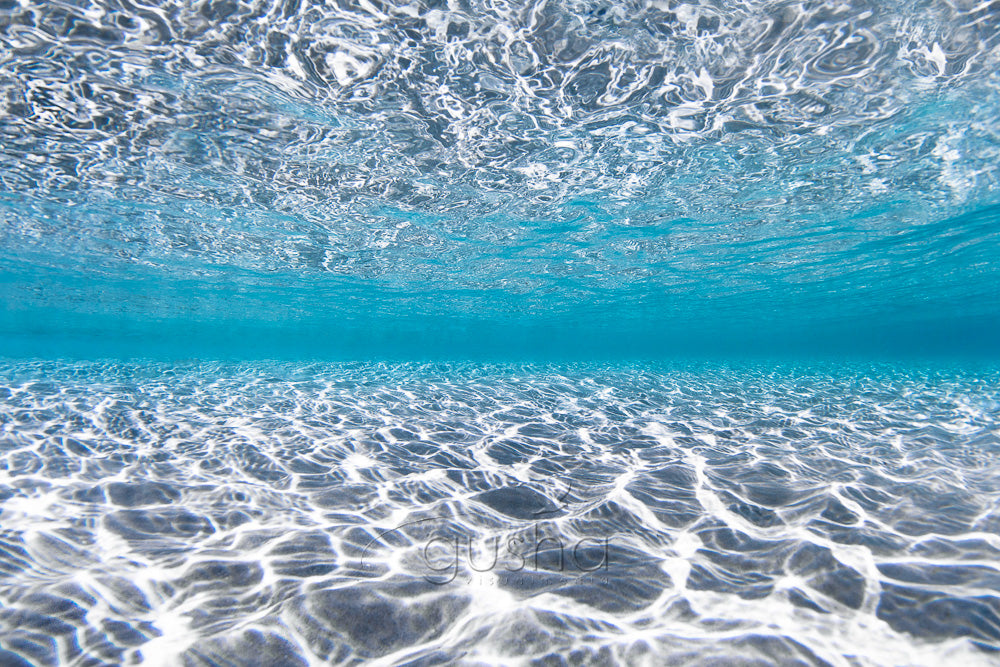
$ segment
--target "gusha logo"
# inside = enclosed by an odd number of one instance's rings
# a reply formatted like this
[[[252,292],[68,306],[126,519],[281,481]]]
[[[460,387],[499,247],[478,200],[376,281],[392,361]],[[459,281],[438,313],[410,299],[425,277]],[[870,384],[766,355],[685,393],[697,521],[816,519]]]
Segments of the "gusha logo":
[[[360,560],[363,568],[372,567],[366,560],[376,545],[388,546],[394,535],[400,536],[415,532],[422,533],[422,541],[418,543],[418,566],[424,579],[431,584],[445,585],[454,581],[463,573],[472,578],[487,575],[495,584],[498,577],[514,577],[527,572],[569,573],[574,572],[590,576],[609,569],[611,561],[611,536],[588,536],[571,539],[561,533],[552,518],[566,512],[565,500],[571,489],[570,485],[554,502],[525,485],[503,487],[479,494],[476,499],[519,524],[505,531],[491,530],[489,536],[480,535],[475,528],[461,523],[458,519],[475,516],[470,510],[446,517],[428,517],[408,522],[380,533],[367,544]]]

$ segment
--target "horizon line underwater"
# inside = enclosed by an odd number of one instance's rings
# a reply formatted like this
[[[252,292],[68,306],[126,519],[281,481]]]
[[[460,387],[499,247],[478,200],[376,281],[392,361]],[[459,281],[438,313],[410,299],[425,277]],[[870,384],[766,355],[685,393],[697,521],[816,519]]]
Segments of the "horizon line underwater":
[[[0,665],[244,667],[347,665],[809,665],[842,667],[998,665],[1000,648],[1000,5],[976,0],[530,0],[0,0]]]

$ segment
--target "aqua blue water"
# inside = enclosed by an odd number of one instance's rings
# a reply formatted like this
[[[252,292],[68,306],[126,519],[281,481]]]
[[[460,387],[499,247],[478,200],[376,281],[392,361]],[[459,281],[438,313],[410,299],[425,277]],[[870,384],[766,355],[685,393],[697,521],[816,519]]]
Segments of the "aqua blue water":
[[[643,2],[262,3],[220,0],[195,3],[4,3],[0,8],[2,111],[0,115],[0,333],[17,354],[360,358],[543,358],[564,350],[567,357],[669,357],[681,354],[808,352],[996,353],[1000,307],[998,212],[998,15],[991,3]]]
[[[1000,4],[980,0],[854,1],[501,0],[0,0],[0,665],[315,665],[338,664],[996,665],[1000,644]]]

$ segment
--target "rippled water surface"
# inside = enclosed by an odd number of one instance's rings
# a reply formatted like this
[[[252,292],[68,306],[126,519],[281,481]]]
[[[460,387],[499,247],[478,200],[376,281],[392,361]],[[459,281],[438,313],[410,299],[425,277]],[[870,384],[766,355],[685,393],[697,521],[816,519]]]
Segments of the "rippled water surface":
[[[962,0],[905,2],[623,2],[470,0],[397,2],[125,1],[36,2],[0,1],[0,323],[3,333],[88,336],[120,345],[137,336],[169,341],[195,329],[207,341],[237,329],[247,332],[214,348],[216,356],[229,345],[308,348],[319,354],[378,345],[376,355],[404,342],[464,341],[466,355],[494,335],[494,347],[532,348],[540,329],[571,344],[582,331],[602,342],[609,333],[692,342],[840,332],[862,344],[876,335],[913,343],[913,327],[928,328],[940,339],[990,331],[1000,320],[998,208],[1000,15],[995,3]]]
[[[894,366],[790,368],[702,366],[663,367],[322,364],[157,364],[5,362],[0,370],[0,661],[6,664],[314,665],[379,660],[384,664],[603,664],[995,665],[1000,645],[1000,525],[998,475],[1000,392],[997,371],[909,370]]]

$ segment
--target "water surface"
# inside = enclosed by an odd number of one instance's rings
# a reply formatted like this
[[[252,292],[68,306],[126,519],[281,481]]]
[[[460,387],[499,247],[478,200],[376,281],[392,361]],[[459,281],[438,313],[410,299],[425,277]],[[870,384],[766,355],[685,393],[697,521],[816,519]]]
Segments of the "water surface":
[[[997,352],[1000,252],[997,219],[1000,14],[992,4],[971,2],[621,2],[456,0],[452,2],[134,2],[0,3],[0,331],[16,354],[98,356],[132,355],[341,358],[542,357],[569,348],[569,358],[728,353],[735,349],[852,348],[872,352]]]

